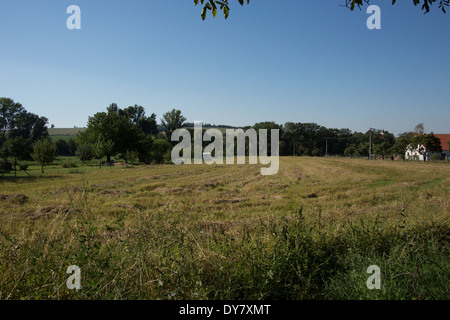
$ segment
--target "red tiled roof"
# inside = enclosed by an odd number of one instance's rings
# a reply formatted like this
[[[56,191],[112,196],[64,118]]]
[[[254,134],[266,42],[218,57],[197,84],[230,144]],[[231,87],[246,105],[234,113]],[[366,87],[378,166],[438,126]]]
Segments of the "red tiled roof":
[[[435,134],[433,135],[440,139],[441,143],[442,150],[445,151],[449,151],[449,148],[448,141],[450,141],[450,134]],[[415,136],[418,136],[420,134],[415,134]]]
[[[449,148],[448,141],[450,141],[450,134],[433,134],[441,140],[441,146],[443,151],[449,151]]]

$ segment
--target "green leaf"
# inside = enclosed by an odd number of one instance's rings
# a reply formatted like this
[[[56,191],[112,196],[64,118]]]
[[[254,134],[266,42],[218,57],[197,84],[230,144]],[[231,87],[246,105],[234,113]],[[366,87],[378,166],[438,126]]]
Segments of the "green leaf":
[[[204,7],[201,14],[202,20],[205,20],[206,19],[206,15],[207,11],[206,7]]]
[[[229,14],[229,7],[227,6],[225,6],[223,10],[224,15],[225,19],[227,19]]]

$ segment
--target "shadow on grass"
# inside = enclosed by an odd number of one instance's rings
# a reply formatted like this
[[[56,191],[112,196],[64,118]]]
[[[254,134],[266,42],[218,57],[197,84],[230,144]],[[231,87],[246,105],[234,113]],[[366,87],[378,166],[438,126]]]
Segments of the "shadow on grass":
[[[53,174],[48,175],[44,174],[45,175],[37,175],[23,176],[19,176],[17,177],[8,175],[8,176],[5,175],[0,177],[0,182],[4,181],[13,182],[19,182],[28,181],[26,182],[41,180],[51,179],[60,178],[64,178],[64,176],[62,175],[51,175]]]
[[[7,173],[4,175],[2,177],[0,172],[0,182],[4,181],[13,182],[31,182],[39,180],[53,179],[58,178],[64,178],[64,175],[58,174],[46,174],[30,175],[32,174],[25,176],[22,175],[18,176],[14,176],[14,173]]]
[[[102,170],[107,170],[117,168],[117,167],[105,165],[100,166],[95,164],[84,164],[86,165],[72,167],[68,168],[48,167],[44,173],[41,173],[40,169],[38,170],[17,171],[17,175],[16,177],[14,171],[0,171],[0,181],[12,181],[16,182],[23,181],[33,181],[47,179],[62,178],[66,176],[67,174],[71,175],[78,174],[85,174],[93,171]]]

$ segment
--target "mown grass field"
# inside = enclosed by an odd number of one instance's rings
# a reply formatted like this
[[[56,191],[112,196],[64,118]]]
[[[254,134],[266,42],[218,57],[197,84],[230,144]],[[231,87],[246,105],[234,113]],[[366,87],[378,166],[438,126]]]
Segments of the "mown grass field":
[[[259,166],[251,165],[218,166],[198,165],[168,165],[121,168],[91,166],[60,170],[55,166],[42,175],[23,176],[15,178],[10,175],[0,178],[0,299],[446,299],[450,299],[450,225],[449,196],[450,166],[445,163],[377,161],[333,158],[281,157],[279,173],[273,176],[260,176]],[[66,268],[74,264],[81,268],[82,290],[68,290]],[[366,283],[369,276],[366,271],[372,264],[381,268],[381,290],[368,290]]]

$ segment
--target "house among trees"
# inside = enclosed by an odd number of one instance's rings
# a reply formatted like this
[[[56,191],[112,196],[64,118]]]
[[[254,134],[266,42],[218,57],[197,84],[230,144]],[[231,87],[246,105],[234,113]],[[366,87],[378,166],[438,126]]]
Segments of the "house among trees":
[[[450,134],[432,134],[416,134],[411,144],[407,147],[405,155],[405,160],[416,160],[427,161],[435,159],[438,160],[450,160]]]

